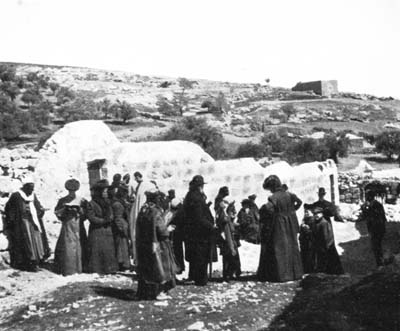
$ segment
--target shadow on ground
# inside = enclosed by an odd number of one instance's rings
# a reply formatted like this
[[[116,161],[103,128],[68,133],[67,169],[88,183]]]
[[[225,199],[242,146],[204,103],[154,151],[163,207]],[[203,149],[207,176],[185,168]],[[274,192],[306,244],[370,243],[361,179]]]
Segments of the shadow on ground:
[[[263,331],[282,330],[330,330],[334,331],[383,330],[400,331],[400,268],[399,261],[378,270],[372,252],[365,222],[356,223],[356,228],[359,232],[361,237],[357,240],[340,244],[344,251],[340,258],[347,274],[340,276],[317,274],[312,274],[303,279],[300,285],[302,290],[298,292],[291,303],[284,310],[268,327],[258,329]],[[387,230],[383,245],[386,257],[399,253],[399,243],[400,223],[387,223]]]

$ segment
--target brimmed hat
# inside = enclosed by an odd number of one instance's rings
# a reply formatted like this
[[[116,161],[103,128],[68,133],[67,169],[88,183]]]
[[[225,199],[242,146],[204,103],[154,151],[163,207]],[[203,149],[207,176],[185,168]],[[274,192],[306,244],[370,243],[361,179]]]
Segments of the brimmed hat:
[[[313,210],[314,215],[315,214],[318,213],[322,213],[323,212],[323,208],[319,207],[315,207]]]
[[[78,180],[71,178],[73,179],[68,179],[65,183],[65,189],[69,191],[75,191],[79,190],[80,186],[80,182]]]
[[[109,188],[110,185],[107,179],[102,179],[98,181],[92,186],[92,189],[97,190],[99,190]]]
[[[326,191],[324,187],[320,187],[318,190],[318,194],[321,195],[325,195],[326,193]]]
[[[204,180],[203,176],[199,175],[197,175],[193,177],[190,183],[190,185],[194,186],[195,187],[196,187],[206,184],[206,182],[204,182]]]

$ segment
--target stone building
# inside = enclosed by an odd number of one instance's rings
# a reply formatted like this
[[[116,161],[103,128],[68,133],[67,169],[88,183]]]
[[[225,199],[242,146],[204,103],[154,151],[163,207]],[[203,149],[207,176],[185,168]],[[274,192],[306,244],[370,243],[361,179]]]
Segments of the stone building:
[[[260,205],[266,202],[267,194],[262,187],[263,180],[270,174],[277,174],[291,191],[297,194],[304,202],[309,203],[316,199],[318,187],[324,187],[330,193],[328,197],[338,203],[339,198],[337,168],[333,161],[307,163],[293,167],[285,162],[281,162],[264,167],[252,158],[246,158],[227,160],[215,160],[196,144],[184,141],[121,143],[102,121],[80,121],[67,124],[53,135],[45,144],[40,152],[35,172],[37,192],[45,206],[52,210],[58,198],[65,193],[64,184],[65,180],[72,176],[80,180],[81,184],[80,194],[88,198],[90,194],[89,183],[93,176],[107,176],[110,180],[115,173],[125,174],[139,171],[149,180],[155,180],[162,191],[166,191],[174,187],[177,197],[183,198],[188,190],[188,183],[195,174],[203,175],[206,181],[205,192],[210,200],[214,199],[220,187],[226,185],[230,187],[231,197],[239,205],[241,200],[251,194],[257,194],[257,201]],[[92,174],[93,166],[101,160],[101,173]]]
[[[292,91],[312,91],[316,94],[323,96],[330,97],[333,95],[338,93],[338,84],[337,80],[328,80],[326,81],[320,81],[304,82],[300,82],[295,85],[292,89]]]

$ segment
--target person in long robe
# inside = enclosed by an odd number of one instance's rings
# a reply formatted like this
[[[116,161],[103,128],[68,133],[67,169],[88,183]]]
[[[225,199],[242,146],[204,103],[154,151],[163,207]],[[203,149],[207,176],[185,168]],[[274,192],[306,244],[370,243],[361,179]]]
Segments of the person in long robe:
[[[315,250],[314,243],[315,223],[313,214],[309,204],[304,204],[304,217],[301,225],[300,226],[300,232],[299,239],[300,247],[303,269],[305,273],[311,273],[315,271]]]
[[[65,187],[68,191],[68,195],[60,199],[59,200],[55,208],[55,213],[57,217],[62,223],[59,237],[56,244],[54,260],[55,264],[55,271],[64,276],[82,272],[83,270],[84,256],[86,247],[82,245],[86,243],[86,238],[81,238],[82,236],[86,237],[86,235],[83,223],[84,219],[84,212],[83,207],[85,203],[84,199],[76,195],[76,191],[79,191],[80,184],[78,180],[74,179],[66,180]]]
[[[189,191],[184,200],[184,209],[185,221],[184,225],[185,241],[185,257],[189,264],[189,280],[193,280],[197,286],[204,286],[208,283],[207,266],[217,257],[213,255],[212,243],[216,233],[216,227],[214,223],[214,219],[209,208],[209,205],[206,201],[206,197],[204,193],[204,178],[199,175],[195,175],[189,184]]]
[[[171,201],[170,205],[170,209],[173,214],[169,223],[170,224],[175,226],[175,230],[171,234],[171,236],[173,251],[177,268],[177,275],[181,274],[185,270],[184,253],[184,215],[183,204],[175,198]]]
[[[170,233],[176,228],[172,225],[167,225],[163,216],[163,210],[161,204],[159,192],[146,192],[147,199],[146,203],[142,208],[138,216],[137,223],[137,267],[138,281],[137,298],[140,300],[169,299],[168,291],[176,286],[175,276],[176,268],[173,253],[169,239]]]
[[[259,220],[251,209],[251,203],[249,199],[244,199],[241,203],[242,207],[239,211],[237,218],[238,218],[239,229],[238,230],[240,238],[254,244],[260,244],[259,224]]]
[[[129,209],[130,207],[128,201],[128,186],[124,184],[119,184],[118,188],[116,188],[116,192],[112,201],[113,217],[113,227],[114,239],[116,247],[116,253],[117,259],[119,266],[119,271],[124,271],[130,268],[129,246],[128,241],[129,232],[128,217]]]
[[[4,232],[9,242],[10,263],[11,267],[23,270],[32,271],[38,271],[41,263],[50,256],[50,250],[45,229],[42,218],[43,218],[45,211],[34,193],[34,182],[31,177],[27,176],[23,179],[23,185],[21,189],[11,195],[5,206]]]
[[[230,203],[224,200],[219,203],[220,209],[216,222],[220,235],[220,239],[219,244],[220,248],[220,252],[223,257],[223,280],[229,282],[235,275],[237,279],[241,273],[241,266],[239,252],[240,242],[235,234],[236,232],[236,225],[234,221],[236,214],[234,202]]]
[[[267,177],[263,184],[263,188],[271,191],[272,195],[268,198],[268,202],[261,207],[260,214],[260,222],[262,226],[261,233],[261,248],[259,265],[257,274],[259,281],[284,282],[298,279],[303,275],[303,271],[297,237],[299,230],[299,223],[296,215],[296,211],[301,205],[301,201],[294,193],[286,192],[282,189],[280,179],[274,175]]]
[[[151,182],[144,181],[143,175],[139,172],[135,172],[134,177],[137,184],[134,195],[134,201],[131,207],[129,218],[129,232],[131,243],[131,252],[134,263],[136,263],[136,222],[139,212],[146,201],[146,197],[145,192],[155,189],[155,185]]]
[[[325,219],[323,215],[324,210],[320,207],[316,207],[313,211],[315,220],[315,232],[314,236],[315,242],[316,264],[316,272],[331,274],[342,274],[344,273],[343,269],[338,253],[336,249],[333,230],[331,222]]]
[[[366,190],[366,201],[361,207],[361,213],[359,219],[367,222],[367,227],[371,241],[371,247],[378,267],[384,265],[384,260],[383,256],[382,243],[386,230],[386,225],[387,221],[384,208],[382,204],[375,199],[376,193],[370,190]]]
[[[108,198],[108,191],[109,185],[108,181],[103,179],[98,181],[92,188],[92,200],[89,202],[87,210],[87,216],[90,223],[88,238],[88,272],[90,273],[109,274],[118,271],[118,265],[116,257],[116,252],[114,238],[112,229],[113,215],[111,203]]]

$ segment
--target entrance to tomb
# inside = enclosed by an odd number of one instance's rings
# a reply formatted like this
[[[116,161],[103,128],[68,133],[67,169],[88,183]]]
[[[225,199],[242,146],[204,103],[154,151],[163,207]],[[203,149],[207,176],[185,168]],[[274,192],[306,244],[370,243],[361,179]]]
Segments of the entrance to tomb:
[[[106,165],[106,160],[104,159],[97,159],[87,163],[89,179],[89,186],[92,187],[98,180],[103,179],[108,179],[108,171]]]
[[[331,174],[329,177],[330,179],[330,185],[331,201],[333,203],[335,203],[335,190],[334,175]]]

